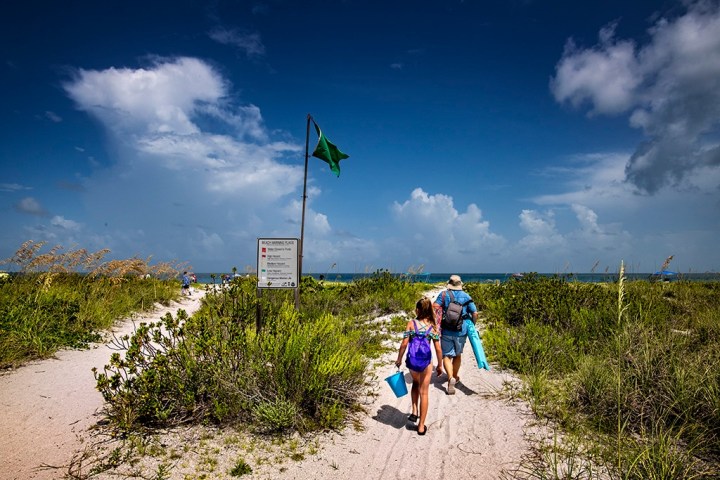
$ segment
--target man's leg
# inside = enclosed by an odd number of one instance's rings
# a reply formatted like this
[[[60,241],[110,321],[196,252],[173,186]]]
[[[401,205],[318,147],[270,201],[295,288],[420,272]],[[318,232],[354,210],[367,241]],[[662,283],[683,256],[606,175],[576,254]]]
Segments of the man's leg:
[[[455,393],[455,389],[454,386],[455,382],[454,373],[454,366],[456,362],[455,357],[445,356],[443,358],[443,364],[445,369],[448,376],[447,394],[451,395]]]
[[[453,375],[452,375],[455,382],[456,384],[459,380],[459,372],[461,364],[461,355],[458,355],[452,359],[452,367]]]

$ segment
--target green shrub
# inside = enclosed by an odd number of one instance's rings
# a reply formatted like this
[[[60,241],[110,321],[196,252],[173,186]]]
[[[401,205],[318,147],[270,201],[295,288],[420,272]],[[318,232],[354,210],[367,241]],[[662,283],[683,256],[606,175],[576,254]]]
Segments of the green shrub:
[[[291,291],[275,290],[265,291],[257,298],[255,278],[235,279],[226,289],[208,291],[202,309],[189,319],[181,310],[176,319],[167,314],[160,323],[141,326],[135,334],[122,339],[125,356],[115,355],[102,372],[95,371],[98,387],[107,402],[107,414],[116,426],[125,430],[146,426],[165,426],[191,421],[208,421],[227,424],[245,422],[262,431],[306,430],[340,427],[349,412],[357,407],[358,392],[363,388],[369,357],[378,355],[382,348],[379,327],[368,321],[377,313],[387,308],[409,309],[413,307],[422,285],[405,283],[383,272],[355,284],[327,287],[317,282],[303,281],[303,285],[314,293],[302,292],[302,309],[295,309]],[[258,311],[263,319],[258,322]]]
[[[230,475],[236,477],[252,473],[252,468],[248,465],[244,459],[238,459],[234,467],[230,471]]]
[[[597,441],[605,446],[606,458],[616,457],[608,463],[621,478],[690,478],[718,471],[720,446],[720,282],[683,282],[659,283],[636,281],[617,284],[580,284],[557,278],[545,278],[529,275],[522,279],[494,285],[468,284],[467,289],[476,300],[487,323],[484,340],[488,357],[502,366],[513,369],[527,378],[527,392],[537,413],[555,418],[568,428],[581,430],[592,428]],[[618,297],[618,287],[624,294]]]

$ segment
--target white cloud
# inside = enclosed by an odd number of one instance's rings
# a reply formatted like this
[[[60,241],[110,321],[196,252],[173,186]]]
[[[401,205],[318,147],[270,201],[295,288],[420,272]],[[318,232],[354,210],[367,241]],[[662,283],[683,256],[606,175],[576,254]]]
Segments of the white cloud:
[[[221,261],[249,255],[258,236],[297,236],[298,225],[288,221],[283,211],[302,184],[303,176],[301,157],[302,146],[285,140],[273,140],[264,125],[260,109],[253,105],[236,105],[229,91],[229,83],[209,64],[195,58],[156,59],[146,68],[110,68],[103,70],[81,70],[64,87],[79,109],[98,119],[105,127],[113,144],[111,150],[116,153],[110,166],[95,169],[84,181],[85,202],[95,225],[105,225],[113,244],[131,254],[148,249],[161,258],[186,258],[193,253]],[[330,230],[328,219],[318,212],[311,220],[321,232]]]
[[[62,122],[62,118],[54,112],[48,110],[44,114],[46,118],[55,123],[57,123]]]
[[[0,183],[0,191],[8,192],[12,192],[32,189],[29,187],[14,183]]]
[[[474,204],[468,205],[466,211],[461,213],[454,206],[452,197],[442,194],[430,195],[421,188],[416,188],[403,203],[393,202],[392,211],[397,222],[396,227],[405,234],[397,248],[401,250],[409,250],[422,253],[422,258],[407,259],[408,263],[435,263],[458,269],[460,265],[482,261],[483,258],[501,254],[506,244],[505,238],[491,231],[489,222],[482,219],[482,211]]]
[[[20,200],[15,206],[16,210],[21,213],[39,216],[47,216],[48,212],[43,208],[39,201],[32,197],[27,197]]]
[[[542,174],[559,179],[558,190],[566,190],[562,193],[552,193],[540,195],[532,199],[536,203],[542,205],[563,205],[580,204],[587,205],[593,208],[602,208],[609,209],[613,208],[632,209],[637,202],[635,198],[633,187],[625,182],[625,167],[631,154],[616,152],[611,153],[578,155],[570,159],[567,164],[561,167],[549,167]]]
[[[519,215],[520,221],[519,225],[528,234],[518,241],[518,246],[521,250],[525,250],[525,255],[540,250],[564,248],[566,244],[564,237],[558,233],[555,226],[554,213],[551,209],[543,214],[534,210],[525,209]]]
[[[571,40],[556,67],[556,75],[551,81],[551,88],[557,101],[579,106],[589,103],[591,114],[611,114],[628,113],[631,127],[642,129],[647,138],[629,159],[626,170],[626,178],[642,191],[655,194],[664,186],[679,188],[694,188],[700,185],[691,183],[693,170],[705,167],[720,168],[720,145],[710,138],[720,133],[720,3],[700,0],[686,3],[688,11],[676,18],[661,18],[648,31],[649,42],[641,46],[632,41],[616,39],[614,24],[601,30],[599,44],[590,48],[577,48]]]
[[[73,231],[77,231],[81,229],[81,224],[72,220],[64,218],[63,216],[57,216],[57,215],[52,218],[50,222],[52,226],[65,230]]]
[[[572,40],[568,41],[562,59],[557,67],[555,76],[551,82],[551,88],[557,100],[561,102],[568,102],[577,107],[587,102],[591,103],[593,113],[618,113],[626,110],[634,104],[636,91],[641,82],[639,66],[635,57],[635,46],[633,42],[625,41],[617,41],[613,39],[615,26],[611,25],[600,31],[601,43],[597,47],[583,50],[578,48]]]
[[[258,33],[250,33],[242,32],[236,29],[229,29],[222,27],[217,27],[209,32],[209,37],[221,44],[233,46],[246,53],[247,56],[261,56],[265,54],[265,47],[262,42],[261,37]]]
[[[149,68],[129,69],[112,67],[101,71],[79,69],[73,81],[65,83],[64,88],[80,109],[98,118],[108,127],[139,135],[169,133],[180,135],[198,133],[199,129],[190,119],[204,102],[217,103],[226,95],[226,85],[222,77],[207,64],[195,58],[182,57],[174,60],[158,60]]]

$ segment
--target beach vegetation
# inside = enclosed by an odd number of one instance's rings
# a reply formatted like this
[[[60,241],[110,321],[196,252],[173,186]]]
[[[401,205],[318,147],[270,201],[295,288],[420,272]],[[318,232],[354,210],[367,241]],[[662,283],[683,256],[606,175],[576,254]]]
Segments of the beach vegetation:
[[[497,285],[470,284],[466,287],[478,304],[487,323],[483,339],[489,357],[501,367],[516,370],[525,380],[524,394],[539,416],[554,420],[567,434],[593,446],[582,449],[615,478],[632,479],[661,478],[713,478],[720,473],[720,300],[720,282],[668,282],[626,281],[622,268],[617,282],[600,284],[573,282],[566,279],[529,275]]]
[[[134,334],[118,339],[118,351],[103,370],[95,372],[98,388],[106,400],[106,412],[114,427],[125,430],[208,422],[218,425],[242,426],[258,432],[271,434],[339,428],[358,407],[359,392],[364,390],[369,359],[383,349],[381,326],[370,321],[378,315],[394,311],[412,311],[417,298],[428,285],[404,282],[383,270],[370,277],[341,286],[326,286],[310,278],[303,278],[300,310],[295,308],[292,291],[267,289],[257,296],[257,277],[235,277],[226,288],[208,290],[201,309],[190,318],[182,310],[175,316],[168,314],[159,322],[141,325]]]
[[[152,265],[149,259],[132,258],[123,260],[104,260],[109,250],[90,252],[82,248],[66,251],[59,245],[45,251],[45,243],[28,241],[21,246],[13,256],[0,262],[13,270],[0,283],[0,368],[16,366],[32,359],[47,358],[62,348],[80,348],[101,339],[101,333],[111,327],[114,322],[135,312],[151,310],[157,303],[167,304],[179,295],[179,286],[175,278],[178,266],[166,263]]]
[[[229,472],[231,476],[237,477],[253,473],[252,472],[252,469],[248,463],[243,459],[239,458],[233,467]]]

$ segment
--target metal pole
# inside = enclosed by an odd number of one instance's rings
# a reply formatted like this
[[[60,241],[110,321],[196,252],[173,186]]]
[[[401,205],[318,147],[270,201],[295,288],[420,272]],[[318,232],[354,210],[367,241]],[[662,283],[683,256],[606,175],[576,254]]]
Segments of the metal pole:
[[[300,280],[302,277],[303,253],[304,239],[304,233],[305,215],[307,195],[307,176],[309,152],[309,142],[310,122],[312,118],[310,114],[308,114],[307,118],[306,137],[304,174],[302,211],[300,244],[299,253],[299,266],[298,271]]]
[[[302,203],[301,235],[300,238],[298,267],[298,280],[300,283],[302,278],[304,235],[305,213],[306,208],[307,192],[307,176],[309,152],[309,141],[310,123],[312,119],[311,115],[307,114],[306,136],[305,153],[304,176]],[[299,309],[299,296],[296,291],[296,309]],[[299,284],[298,286],[298,293],[299,291]]]

